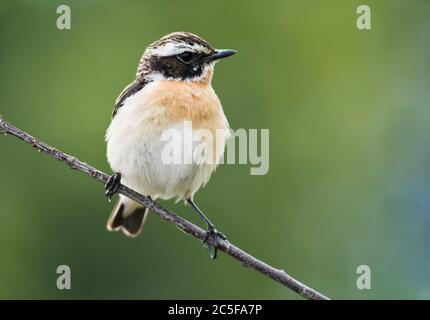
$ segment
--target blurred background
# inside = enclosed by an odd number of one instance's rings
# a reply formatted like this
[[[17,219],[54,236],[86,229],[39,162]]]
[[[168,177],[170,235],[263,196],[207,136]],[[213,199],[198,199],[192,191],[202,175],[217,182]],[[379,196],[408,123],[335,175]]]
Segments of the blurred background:
[[[430,5],[428,1],[345,1],[186,1],[43,1],[20,0],[0,2],[0,113],[9,121],[56,147],[110,173],[105,156],[104,136],[116,97],[133,78],[139,58],[149,43],[170,32],[184,30],[198,34],[217,47],[237,49],[239,54],[217,65],[213,86],[219,95],[232,128],[270,128],[270,170],[266,176],[250,176],[250,165],[222,165],[207,186],[196,195],[197,202],[232,242],[267,262],[287,270],[290,274],[332,298],[357,299],[419,299],[430,298],[430,104],[430,44],[428,40]],[[214,262],[196,239],[186,236],[154,215],[149,216],[143,235],[132,240],[119,233],[108,233],[104,225],[113,205],[107,201],[101,184],[32,149],[16,139],[2,136],[0,142],[0,298],[203,299],[300,299],[294,293],[222,254]],[[368,4],[372,11],[372,30],[363,32],[356,28],[356,7],[361,4]],[[70,5],[72,12],[72,30],[56,29],[56,7],[61,4]],[[72,289],[60,291],[56,286],[56,267],[63,264],[70,265],[72,273]],[[369,265],[372,272],[372,290],[357,290],[358,265]],[[163,202],[177,213],[201,225],[195,213],[180,203]]]

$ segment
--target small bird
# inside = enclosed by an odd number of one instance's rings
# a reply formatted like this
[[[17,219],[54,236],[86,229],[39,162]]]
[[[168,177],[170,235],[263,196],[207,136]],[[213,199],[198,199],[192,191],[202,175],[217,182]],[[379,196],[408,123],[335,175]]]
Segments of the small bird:
[[[207,227],[205,242],[212,236],[225,237],[204,214],[194,202],[193,197],[198,190],[207,183],[223,155],[226,142],[229,136],[229,125],[220,102],[211,85],[215,65],[218,60],[236,54],[235,50],[213,48],[209,43],[197,35],[187,32],[175,32],[167,35],[149,45],[145,51],[139,62],[135,80],[124,89],[116,100],[111,123],[106,133],[107,151],[107,159],[114,173],[106,183],[106,194],[110,199],[121,183],[154,200],[159,198],[165,200],[174,198],[185,201],[201,216]],[[185,122],[191,123],[193,132],[200,129],[210,130],[214,138],[218,131],[224,132],[221,141],[203,141],[215,161],[208,161],[176,163],[164,163],[162,156],[162,152],[167,143],[160,138],[166,130],[182,128]],[[128,236],[136,237],[141,231],[148,214],[148,209],[121,194],[118,202],[115,206],[107,222],[107,230],[121,230]],[[184,149],[186,144],[181,142],[177,147]],[[212,257],[216,258],[216,248]],[[197,148],[192,144],[191,149]]]

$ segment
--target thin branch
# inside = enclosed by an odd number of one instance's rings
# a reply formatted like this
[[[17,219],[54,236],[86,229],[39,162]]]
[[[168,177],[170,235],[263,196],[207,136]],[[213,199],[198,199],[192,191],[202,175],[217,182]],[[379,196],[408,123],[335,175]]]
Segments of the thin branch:
[[[328,300],[328,297],[325,296],[290,276],[283,270],[275,268],[258,259],[226,240],[217,240],[209,239],[210,245],[217,247],[220,250],[241,262],[246,267],[252,268],[280,283],[305,298],[311,300]],[[63,162],[71,168],[83,172],[92,177],[102,182],[106,183],[109,177],[107,174],[83,162],[76,158],[48,145],[44,142],[28,134],[4,120],[0,114],[0,127],[4,130],[4,134],[10,134],[30,144],[39,151],[46,153]],[[199,227],[179,216],[150,199],[121,184],[117,192],[122,194],[149,208],[161,217],[162,219],[171,223],[184,232],[193,236],[201,240],[205,239],[205,231]]]

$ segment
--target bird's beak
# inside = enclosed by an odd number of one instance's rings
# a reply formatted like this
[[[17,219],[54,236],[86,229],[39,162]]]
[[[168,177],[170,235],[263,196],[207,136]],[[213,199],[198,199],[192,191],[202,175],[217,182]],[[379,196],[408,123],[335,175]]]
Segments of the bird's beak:
[[[226,49],[216,49],[214,53],[208,56],[203,59],[204,62],[209,62],[216,61],[220,59],[228,57],[237,53],[237,51],[236,50]]]

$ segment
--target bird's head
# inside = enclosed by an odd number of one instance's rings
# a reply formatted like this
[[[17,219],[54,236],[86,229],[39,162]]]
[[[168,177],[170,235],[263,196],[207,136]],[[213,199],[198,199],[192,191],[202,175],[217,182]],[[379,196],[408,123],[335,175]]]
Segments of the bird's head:
[[[209,83],[212,76],[214,65],[218,60],[235,54],[236,50],[222,49],[215,49],[207,42],[198,36],[187,32],[175,32],[165,36],[151,44],[145,51],[140,61],[136,77],[145,79],[146,81],[167,80],[192,81],[201,81],[206,79]]]

